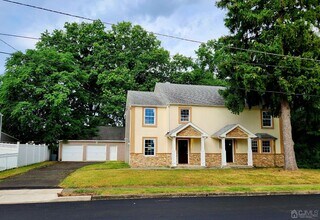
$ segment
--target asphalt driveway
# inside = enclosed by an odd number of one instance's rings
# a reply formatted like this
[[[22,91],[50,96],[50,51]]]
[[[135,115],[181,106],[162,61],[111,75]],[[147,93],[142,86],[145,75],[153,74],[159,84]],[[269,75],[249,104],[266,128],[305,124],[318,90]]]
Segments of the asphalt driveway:
[[[80,168],[87,165],[92,164],[92,162],[58,162],[49,166],[31,170],[28,172],[15,176],[0,181],[0,190],[3,189],[40,189],[61,188],[58,186],[61,181],[71,173]]]

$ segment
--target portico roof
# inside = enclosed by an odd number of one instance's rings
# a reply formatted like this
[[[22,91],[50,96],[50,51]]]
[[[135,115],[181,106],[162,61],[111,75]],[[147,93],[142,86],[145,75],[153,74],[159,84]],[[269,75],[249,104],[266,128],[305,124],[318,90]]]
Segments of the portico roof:
[[[188,137],[208,137],[208,134],[201,129],[192,123],[190,122],[186,124],[182,124],[168,132],[166,135],[168,137],[175,137],[179,136]]]
[[[256,138],[257,136],[239,124],[229,124],[223,127],[212,135],[211,137],[216,138],[220,138],[218,139],[225,138]]]

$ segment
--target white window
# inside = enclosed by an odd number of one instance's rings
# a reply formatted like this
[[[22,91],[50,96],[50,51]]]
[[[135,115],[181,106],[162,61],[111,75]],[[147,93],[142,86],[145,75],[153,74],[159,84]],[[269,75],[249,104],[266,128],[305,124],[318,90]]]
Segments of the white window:
[[[144,155],[147,156],[154,156],[155,154],[155,142],[156,142],[154,138],[147,138],[145,139],[144,140]]]
[[[269,128],[273,127],[272,121],[272,117],[270,113],[271,112],[266,111],[262,111],[262,127],[269,127]]]
[[[258,144],[257,140],[252,140],[252,152],[253,152],[257,153],[258,151]]]
[[[147,125],[155,125],[156,123],[156,116],[155,112],[156,112],[155,108],[145,108],[144,111],[144,124]]]
[[[269,140],[263,140],[262,143],[262,152],[265,153],[270,153],[271,151],[271,141]]]
[[[189,122],[190,120],[190,109],[180,109],[180,121],[183,122]]]

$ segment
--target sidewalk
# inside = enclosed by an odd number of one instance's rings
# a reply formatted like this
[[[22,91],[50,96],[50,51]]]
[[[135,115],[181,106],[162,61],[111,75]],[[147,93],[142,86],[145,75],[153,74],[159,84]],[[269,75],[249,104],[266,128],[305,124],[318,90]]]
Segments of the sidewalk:
[[[0,190],[0,204],[12,204],[33,203],[38,203],[57,202],[78,201],[89,201],[91,200],[91,196],[74,196],[62,197],[58,197],[58,194],[62,192],[63,189],[20,189],[18,190]]]

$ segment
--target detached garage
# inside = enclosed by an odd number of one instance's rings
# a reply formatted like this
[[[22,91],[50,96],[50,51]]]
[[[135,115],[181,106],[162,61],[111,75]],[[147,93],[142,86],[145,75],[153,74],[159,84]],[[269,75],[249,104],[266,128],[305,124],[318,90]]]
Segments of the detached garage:
[[[120,127],[99,127],[98,136],[93,138],[90,140],[75,140],[59,141],[59,161],[125,161],[125,149],[124,132],[124,128]]]

